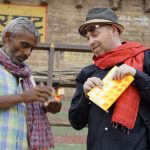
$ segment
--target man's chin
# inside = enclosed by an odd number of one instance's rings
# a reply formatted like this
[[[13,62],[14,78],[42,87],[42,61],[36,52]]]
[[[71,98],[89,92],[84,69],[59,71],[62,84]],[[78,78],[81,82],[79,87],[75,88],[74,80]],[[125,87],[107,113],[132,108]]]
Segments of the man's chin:
[[[97,57],[104,54],[105,52],[105,51],[98,48],[97,48],[93,50],[94,55]]]
[[[19,61],[15,59],[14,61],[13,59],[13,63],[19,66],[23,63],[23,61]]]
[[[101,52],[93,54],[97,57],[98,57],[105,54],[105,52]]]

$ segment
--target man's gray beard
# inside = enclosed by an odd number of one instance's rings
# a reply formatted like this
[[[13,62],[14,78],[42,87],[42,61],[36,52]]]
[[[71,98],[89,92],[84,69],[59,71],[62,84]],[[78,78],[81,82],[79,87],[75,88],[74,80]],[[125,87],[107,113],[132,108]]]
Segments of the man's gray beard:
[[[12,62],[18,66],[22,65],[21,64],[20,62],[16,61],[15,57],[13,57],[12,60]]]

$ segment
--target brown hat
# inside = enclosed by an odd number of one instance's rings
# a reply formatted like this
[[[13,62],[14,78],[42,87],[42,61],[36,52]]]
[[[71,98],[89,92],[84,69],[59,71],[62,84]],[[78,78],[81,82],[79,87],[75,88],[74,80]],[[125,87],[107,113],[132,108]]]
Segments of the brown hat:
[[[121,24],[117,23],[117,17],[113,10],[109,8],[93,8],[89,10],[86,18],[86,22],[79,27],[79,32],[82,36],[83,34],[83,32],[82,32],[87,26],[95,24],[111,24],[115,25],[118,29],[120,33],[122,33],[124,29],[124,28]]]

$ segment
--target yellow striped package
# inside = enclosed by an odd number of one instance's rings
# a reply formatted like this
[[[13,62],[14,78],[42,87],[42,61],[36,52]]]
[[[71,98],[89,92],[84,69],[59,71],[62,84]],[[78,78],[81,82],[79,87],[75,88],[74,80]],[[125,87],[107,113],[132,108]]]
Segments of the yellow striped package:
[[[104,78],[102,81],[103,81],[104,85],[102,88],[97,87],[93,88],[90,92],[88,92],[89,99],[103,109],[103,110],[108,111],[108,110],[111,106],[124,91],[132,82],[134,80],[133,76],[129,75],[126,75],[123,79],[119,80],[113,80],[112,77],[115,71],[118,67],[116,66],[114,66],[108,73]]]

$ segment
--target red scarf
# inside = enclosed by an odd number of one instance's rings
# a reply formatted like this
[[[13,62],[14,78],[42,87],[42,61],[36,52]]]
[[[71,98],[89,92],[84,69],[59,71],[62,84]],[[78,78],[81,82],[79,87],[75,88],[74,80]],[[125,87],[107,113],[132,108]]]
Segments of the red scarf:
[[[123,63],[128,65],[138,70],[143,72],[143,71],[144,51],[148,49],[141,44],[136,42],[126,42],[126,43],[120,46],[105,54],[98,57],[93,56],[94,64],[97,66],[101,69],[105,69],[109,67],[111,67],[120,63]],[[134,85],[132,83],[117,100],[115,106],[112,118],[112,122],[120,123],[121,124],[129,129],[133,129],[134,127],[138,111],[140,99],[140,96],[138,91]]]

